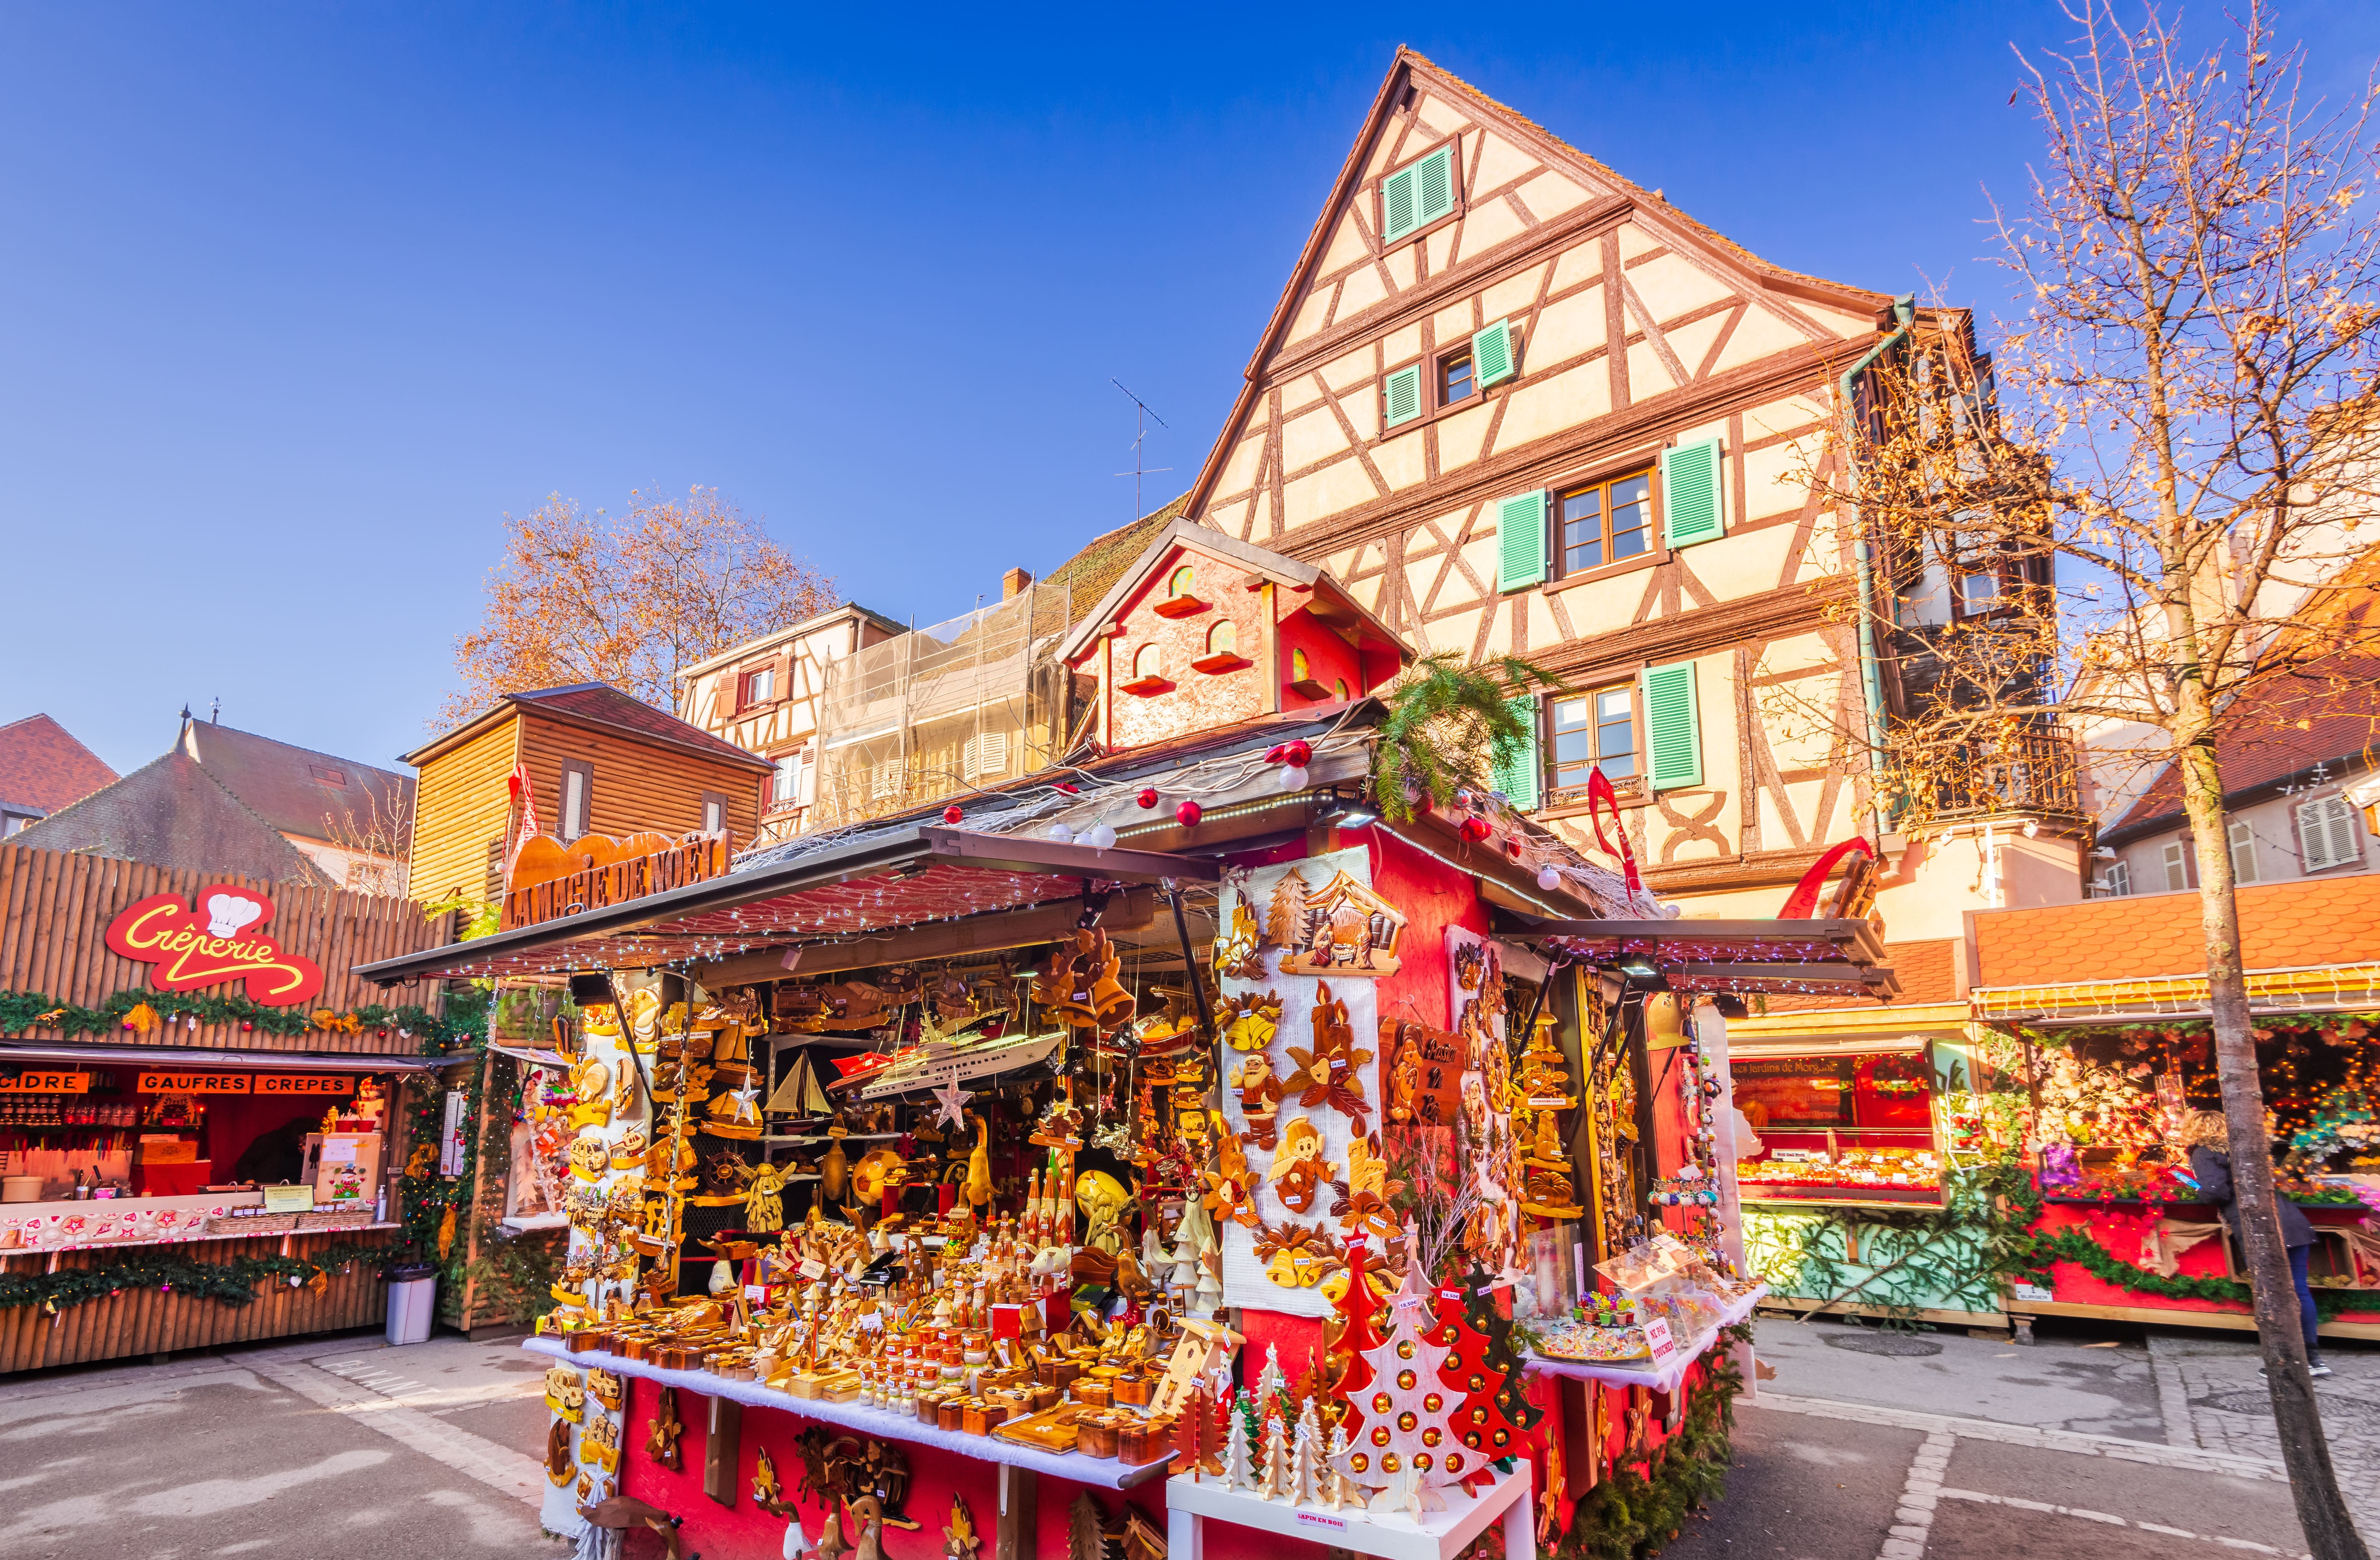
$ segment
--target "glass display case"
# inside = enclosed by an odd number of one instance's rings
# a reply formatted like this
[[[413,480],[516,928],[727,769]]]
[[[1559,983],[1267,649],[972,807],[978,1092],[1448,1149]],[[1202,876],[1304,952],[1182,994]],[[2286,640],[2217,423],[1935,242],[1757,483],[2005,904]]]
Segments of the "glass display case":
[[[1940,1206],[1945,1157],[1937,1138],[1936,1078],[1928,1046],[1914,1044],[1892,1049],[1742,1057],[1732,1062],[1736,1103],[1762,1146],[1738,1164],[1742,1201]]]

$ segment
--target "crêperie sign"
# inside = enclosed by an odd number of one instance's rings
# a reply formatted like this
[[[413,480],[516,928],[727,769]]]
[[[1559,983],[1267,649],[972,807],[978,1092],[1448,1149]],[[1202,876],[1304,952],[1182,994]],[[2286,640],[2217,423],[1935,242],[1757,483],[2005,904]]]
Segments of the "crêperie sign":
[[[172,892],[150,896],[128,907],[110,923],[104,938],[112,952],[151,965],[151,983],[160,990],[181,993],[244,980],[249,999],[270,1006],[295,1006],[311,999],[323,987],[323,971],[313,961],[291,953],[261,929],[275,912],[273,900],[256,891],[218,885],[200,893],[195,908]]]

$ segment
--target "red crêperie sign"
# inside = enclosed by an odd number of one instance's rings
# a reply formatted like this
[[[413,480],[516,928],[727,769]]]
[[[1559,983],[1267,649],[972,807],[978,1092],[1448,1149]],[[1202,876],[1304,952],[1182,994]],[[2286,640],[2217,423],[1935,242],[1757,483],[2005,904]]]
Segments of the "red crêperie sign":
[[[152,895],[125,909],[108,926],[104,940],[115,953],[152,965],[151,982],[162,991],[187,991],[245,979],[249,998],[266,1005],[291,1006],[306,1002],[321,991],[325,976],[313,961],[289,953],[259,929],[275,911],[272,900],[251,890],[219,885],[203,890],[194,910],[176,894]]]

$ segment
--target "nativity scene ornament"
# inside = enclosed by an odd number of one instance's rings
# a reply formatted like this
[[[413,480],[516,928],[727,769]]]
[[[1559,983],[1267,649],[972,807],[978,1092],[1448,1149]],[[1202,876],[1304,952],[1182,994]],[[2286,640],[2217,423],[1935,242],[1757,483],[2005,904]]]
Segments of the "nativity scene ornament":
[[[1283,949],[1279,967],[1280,973],[1335,977],[1395,974],[1402,965],[1396,950],[1407,922],[1404,914],[1343,868],[1316,890],[1293,869],[1284,873],[1272,889],[1264,928],[1265,942]]]

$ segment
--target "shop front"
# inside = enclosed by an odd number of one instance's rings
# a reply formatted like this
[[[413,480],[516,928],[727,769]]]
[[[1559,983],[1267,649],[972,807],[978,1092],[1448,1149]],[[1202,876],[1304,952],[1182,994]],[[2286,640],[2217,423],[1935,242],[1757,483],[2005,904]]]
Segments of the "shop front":
[[[352,976],[326,976],[319,958],[324,949],[416,949],[428,941],[406,903],[0,846],[0,902],[11,906],[0,943],[0,1371],[14,1371],[370,1324],[383,1314],[382,1267],[403,1237],[396,1178],[410,1146],[395,1104],[406,1081],[432,1065],[444,1021],[421,1010],[366,1001]]]
[[[551,877],[516,871],[501,931],[469,944],[369,966],[367,977],[490,979],[546,1038],[543,1169],[570,1232],[553,1311],[527,1348],[548,1360],[547,1527],[599,1549],[613,1530],[650,1527],[680,1551],[738,1556],[890,1527],[929,1527],[962,1554],[1164,1553],[1171,1518],[1196,1514],[1219,1555],[1405,1516],[1523,1510],[1518,1535],[1551,1545],[1658,1483],[1706,1486],[1760,1287],[1746,1276],[1736,1194],[1726,1013],[1752,992],[1891,990],[1865,922],[1679,923],[1621,867],[1585,862],[1484,792],[1388,819],[1376,803],[1381,706],[1353,701],[1172,727],[1132,705],[1135,743],[945,810],[711,859],[698,839]],[[1308,650],[1340,632],[1357,694],[1394,671],[1397,647],[1315,571],[1277,561]],[[1094,619],[1135,623],[1135,579],[1163,581],[1166,622],[1263,595],[1245,580],[1153,553]],[[1217,667],[1289,666],[1254,625]],[[1153,700],[1165,691],[1138,674],[1099,696]]]

